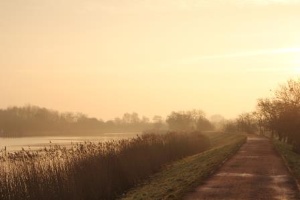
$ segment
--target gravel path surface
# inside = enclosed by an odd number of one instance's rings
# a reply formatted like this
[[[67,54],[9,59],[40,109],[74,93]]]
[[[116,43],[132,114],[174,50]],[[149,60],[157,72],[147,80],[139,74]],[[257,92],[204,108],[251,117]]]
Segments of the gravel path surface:
[[[270,200],[274,199],[281,200],[293,200],[300,199],[298,190],[295,181],[285,166],[283,161],[279,154],[276,151],[269,140],[265,138],[257,136],[248,136],[247,141],[235,155],[229,160],[210,178],[202,185],[195,189],[195,191],[187,195],[184,199],[189,200]]]

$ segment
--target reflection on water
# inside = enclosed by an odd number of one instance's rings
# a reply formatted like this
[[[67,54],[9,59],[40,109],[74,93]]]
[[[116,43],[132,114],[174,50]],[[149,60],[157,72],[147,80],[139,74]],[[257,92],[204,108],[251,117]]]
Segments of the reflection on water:
[[[0,137],[0,148],[3,149],[5,148],[9,151],[15,151],[20,150],[23,148],[27,150],[29,149],[33,150],[35,149],[39,149],[44,147],[48,147],[52,145],[59,144],[59,145],[68,146],[72,144],[70,143],[78,143],[87,141],[90,142],[103,142],[111,140],[116,140],[132,138],[138,135],[140,133],[107,133],[97,136],[60,136],[38,137],[32,137],[10,138],[4,138]]]

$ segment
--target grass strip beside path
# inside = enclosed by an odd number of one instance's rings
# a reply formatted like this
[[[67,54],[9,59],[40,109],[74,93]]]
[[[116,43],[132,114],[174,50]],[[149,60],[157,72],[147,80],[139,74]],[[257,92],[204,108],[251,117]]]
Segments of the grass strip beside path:
[[[180,199],[187,193],[193,189],[198,186],[210,175],[216,170],[217,170],[224,161],[236,153],[242,144],[246,141],[246,137],[243,135],[235,135],[229,134],[227,135],[223,135],[224,142],[225,142],[223,146],[219,144],[215,148],[193,156],[188,157],[169,165],[164,169],[160,172],[154,175],[147,181],[143,184],[133,189],[126,194],[123,198],[124,200],[139,199]]]
[[[273,140],[273,143],[278,152],[281,154],[287,166],[293,175],[296,180],[297,180],[298,186],[299,188],[300,178],[300,155],[296,153],[292,150],[292,146],[286,143],[278,141],[279,140]]]

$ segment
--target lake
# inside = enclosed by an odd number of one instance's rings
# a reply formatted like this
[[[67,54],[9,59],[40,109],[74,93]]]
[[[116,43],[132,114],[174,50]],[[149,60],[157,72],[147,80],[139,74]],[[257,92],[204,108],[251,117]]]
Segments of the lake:
[[[96,136],[58,136],[36,137],[28,137],[6,138],[0,137],[0,149],[4,149],[6,147],[7,151],[17,151],[22,149],[29,150],[29,149],[34,150],[46,147],[49,147],[56,144],[64,146],[70,146],[72,142],[73,143],[81,143],[86,141],[91,142],[103,142],[113,140],[127,139],[135,137],[139,134],[141,133],[106,133]]]

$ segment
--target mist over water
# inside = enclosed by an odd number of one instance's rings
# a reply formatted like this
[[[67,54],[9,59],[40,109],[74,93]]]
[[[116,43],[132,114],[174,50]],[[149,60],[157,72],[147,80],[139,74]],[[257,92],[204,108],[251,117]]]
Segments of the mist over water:
[[[4,149],[6,147],[7,152],[8,151],[16,151],[24,149],[27,150],[36,150],[41,149],[45,147],[48,148],[52,146],[57,145],[68,147],[72,144],[88,142],[98,143],[99,142],[105,142],[115,140],[115,141],[123,139],[127,139],[132,138],[141,134],[136,132],[134,133],[105,133],[98,136],[79,136],[81,137],[75,136],[55,136],[33,137],[26,137],[6,138],[0,137],[0,149]]]

